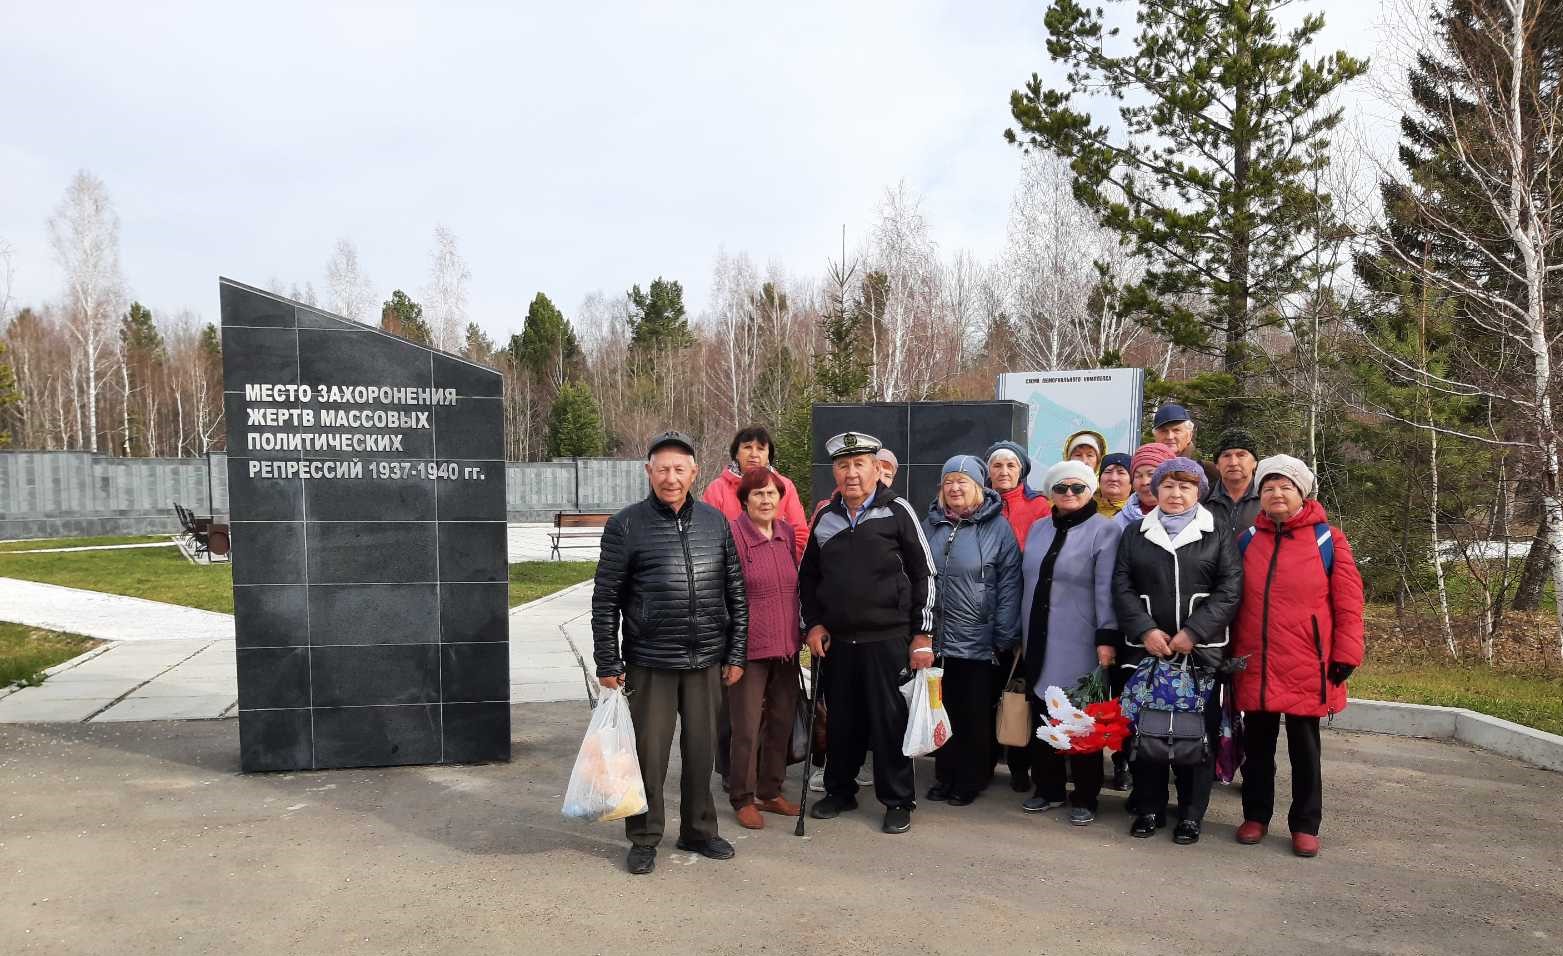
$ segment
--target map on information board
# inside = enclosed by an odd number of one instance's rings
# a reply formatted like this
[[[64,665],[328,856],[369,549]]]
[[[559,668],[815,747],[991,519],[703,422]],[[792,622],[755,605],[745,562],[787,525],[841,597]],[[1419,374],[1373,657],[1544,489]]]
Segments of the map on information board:
[[[1028,451],[1033,461],[1028,483],[1040,489],[1047,467],[1063,458],[1063,443],[1072,433],[1088,428],[1104,435],[1110,452],[1133,452],[1139,443],[1143,388],[1143,369],[1127,369],[1098,369],[1008,373],[998,377],[996,398],[1025,402],[1030,408]]]

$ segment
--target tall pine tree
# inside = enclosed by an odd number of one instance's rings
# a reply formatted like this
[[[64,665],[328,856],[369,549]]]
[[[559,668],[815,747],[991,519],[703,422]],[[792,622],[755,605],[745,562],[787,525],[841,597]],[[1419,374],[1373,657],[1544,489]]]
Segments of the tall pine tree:
[[[1314,189],[1312,174],[1326,165],[1329,136],[1341,121],[1341,109],[1329,107],[1329,97],[1367,67],[1341,51],[1310,62],[1304,53],[1324,24],[1316,13],[1284,32],[1274,15],[1288,0],[1112,0],[1109,7],[1134,9],[1137,27],[1122,53],[1108,50],[1121,42],[1104,9],[1073,0],[1051,0],[1045,15],[1048,55],[1068,70],[1066,88],[1050,89],[1037,74],[1009,99],[1017,126],[1004,133],[1012,144],[1055,152],[1071,162],[1074,195],[1107,227],[1119,233],[1146,262],[1145,278],[1123,290],[1120,306],[1182,347],[1218,355],[1240,398],[1251,370],[1250,333],[1280,320],[1274,309],[1283,299],[1308,288],[1317,276],[1310,230],[1328,211],[1332,197]],[[1073,101],[1105,93],[1119,102],[1116,124],[1099,121]],[[1227,404],[1227,417],[1241,417],[1241,402]]]

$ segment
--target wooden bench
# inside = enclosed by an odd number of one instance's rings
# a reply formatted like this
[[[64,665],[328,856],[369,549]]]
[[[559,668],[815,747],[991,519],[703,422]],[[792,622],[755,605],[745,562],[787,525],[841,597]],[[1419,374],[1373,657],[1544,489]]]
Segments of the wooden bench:
[[[556,512],[553,521],[553,529],[549,534],[551,545],[550,558],[562,558],[561,548],[582,547],[595,547],[599,545],[603,530],[608,520],[612,517],[612,513]]]

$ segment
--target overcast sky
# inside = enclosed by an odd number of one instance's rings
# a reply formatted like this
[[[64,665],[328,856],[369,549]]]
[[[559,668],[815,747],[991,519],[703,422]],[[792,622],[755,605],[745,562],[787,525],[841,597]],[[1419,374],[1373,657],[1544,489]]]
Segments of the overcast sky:
[[[1034,71],[1054,75],[1043,47],[1042,0],[695,2],[556,4],[308,4],[22,3],[8,0],[0,78],[6,101],[0,132],[0,236],[14,247],[18,304],[55,298],[62,282],[47,245],[45,222],[78,168],[103,178],[122,218],[123,269],[132,295],[162,313],[188,308],[215,322],[219,273],[254,284],[313,282],[323,292],[325,264],[338,237],[353,239],[379,298],[425,285],[435,223],[451,227],[472,270],[469,314],[496,337],[518,331],[527,302],[541,289],[568,313],[593,289],[614,295],[659,275],[683,281],[692,313],[701,309],[718,247],[803,275],[819,275],[847,226],[849,245],[862,238],[885,188],[902,180],[924,196],[924,211],[942,252],[965,248],[986,259],[1000,249],[1020,153],[1003,142],[1008,94]],[[1320,0],[1329,44],[1370,56],[1380,15],[1376,0]]]

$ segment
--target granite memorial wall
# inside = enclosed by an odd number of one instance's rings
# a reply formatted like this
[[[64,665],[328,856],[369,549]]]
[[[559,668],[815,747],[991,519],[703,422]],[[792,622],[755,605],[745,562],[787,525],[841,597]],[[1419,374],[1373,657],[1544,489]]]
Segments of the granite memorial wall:
[[[1029,406],[1015,400],[844,404],[815,404],[812,411],[811,500],[815,502],[832,494],[835,486],[824,441],[845,431],[861,431],[879,439],[898,456],[900,466],[894,486],[921,515],[938,492],[940,472],[945,461],[957,454],[982,455],[991,443],[1006,438],[1026,446]]]
[[[502,437],[502,381],[499,373],[364,325],[225,279],[220,281],[242,769],[266,771],[509,759],[510,743],[505,473]]]

